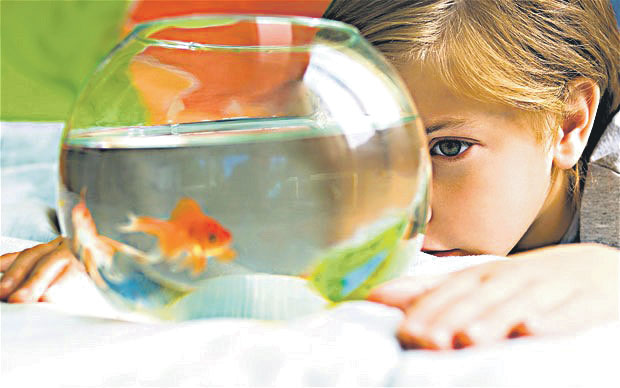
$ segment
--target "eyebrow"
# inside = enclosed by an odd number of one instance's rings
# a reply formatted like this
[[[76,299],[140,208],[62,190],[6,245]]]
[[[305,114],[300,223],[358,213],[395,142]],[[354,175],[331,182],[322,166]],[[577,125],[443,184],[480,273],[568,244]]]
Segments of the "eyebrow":
[[[440,130],[447,129],[456,129],[463,126],[467,121],[463,119],[451,119],[436,123],[425,128],[427,135]]]

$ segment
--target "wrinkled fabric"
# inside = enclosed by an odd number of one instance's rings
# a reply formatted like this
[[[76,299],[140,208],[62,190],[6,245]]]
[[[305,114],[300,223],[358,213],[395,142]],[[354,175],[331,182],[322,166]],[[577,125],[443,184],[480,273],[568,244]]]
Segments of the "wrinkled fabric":
[[[55,212],[57,196],[58,162],[60,147],[60,139],[63,127],[63,123],[13,123],[1,122],[0,126],[1,206],[1,235],[5,236],[37,241],[48,241],[53,239],[59,234],[54,225],[56,217]]]
[[[404,315],[397,309],[365,301],[349,302],[289,321],[271,321],[228,319],[211,319],[172,323],[135,322],[129,316],[116,314],[95,291],[94,284],[85,280],[65,285],[64,303],[0,304],[2,346],[0,350],[4,386],[19,387],[45,386],[114,387],[143,386],[163,387],[234,386],[414,386],[435,387],[458,386],[559,386],[587,387],[620,385],[616,364],[620,356],[620,323],[616,322],[569,335],[519,339],[456,351],[401,350],[394,335]],[[446,257],[439,258],[419,253],[412,261],[411,274],[422,276],[441,274],[496,259],[492,256]],[[0,238],[0,254],[7,248],[22,249],[34,243],[28,241]]]

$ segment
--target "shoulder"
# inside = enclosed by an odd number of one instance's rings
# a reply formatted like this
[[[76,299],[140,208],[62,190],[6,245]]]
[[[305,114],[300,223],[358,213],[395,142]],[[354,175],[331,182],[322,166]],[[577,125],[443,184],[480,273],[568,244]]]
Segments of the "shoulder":
[[[580,208],[580,240],[584,242],[597,242],[613,246],[620,247],[620,112],[614,116],[601,137],[590,158]]]
[[[606,128],[593,151],[589,161],[589,165],[594,164],[610,169],[620,174],[620,112],[615,114],[608,126]]]

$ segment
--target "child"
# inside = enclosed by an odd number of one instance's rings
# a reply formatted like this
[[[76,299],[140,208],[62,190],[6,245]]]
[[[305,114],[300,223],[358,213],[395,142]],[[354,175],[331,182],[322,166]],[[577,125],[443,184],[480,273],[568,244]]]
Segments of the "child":
[[[440,0],[432,1],[393,0],[345,1],[335,0],[324,16],[354,25],[395,64],[409,88],[426,128],[433,164],[432,211],[423,250],[437,256],[483,254],[503,255],[520,252],[513,260],[491,263],[448,276],[426,293],[413,279],[400,279],[375,290],[369,299],[403,308],[408,315],[398,333],[404,345],[437,348],[460,347],[521,334],[565,331],[618,317],[618,279],[619,251],[604,245],[580,244],[557,246],[562,243],[595,242],[620,247],[620,117],[617,113],[620,100],[620,37],[610,2],[597,0],[469,1]],[[581,187],[580,171],[586,172],[585,189]]]
[[[398,335],[405,346],[441,349],[485,343],[516,335],[566,331],[618,318],[618,284],[619,250],[618,221],[618,161],[618,125],[609,125],[620,103],[620,38],[609,3],[598,0],[485,1],[334,0],[324,16],[356,25],[365,37],[394,63],[408,86],[426,126],[433,165],[432,213],[423,250],[437,256],[482,254],[511,255],[512,260],[489,263],[448,275],[427,291],[415,279],[399,279],[374,290],[369,299],[402,308],[407,314]],[[2,270],[8,270],[1,282],[0,298],[12,301],[37,301],[51,283],[64,280],[79,267],[61,239],[26,251],[2,256]],[[578,160],[592,161],[591,165],[581,164],[588,177],[582,191]],[[569,244],[580,242],[594,241],[605,244]]]

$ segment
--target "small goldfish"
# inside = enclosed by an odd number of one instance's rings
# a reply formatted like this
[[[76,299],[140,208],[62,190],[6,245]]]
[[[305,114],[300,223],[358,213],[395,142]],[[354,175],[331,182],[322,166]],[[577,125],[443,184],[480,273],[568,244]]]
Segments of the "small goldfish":
[[[100,286],[107,285],[97,270],[99,266],[109,270],[112,266],[115,253],[120,252],[124,253],[143,263],[149,260],[146,254],[136,249],[98,233],[93,217],[85,202],[85,190],[82,190],[80,202],[72,209],[71,215],[74,232],[73,245],[74,252],[79,252],[86,271],[96,284]]]
[[[81,194],[81,201],[71,210],[71,215],[74,233],[73,244],[73,248],[74,252],[79,252],[86,271],[94,282],[101,286],[106,285],[97,269],[98,266],[109,267],[112,263],[114,255],[117,249],[112,245],[102,236],[98,234],[96,226],[92,216],[86,205],[85,198],[85,191],[83,190]]]
[[[198,203],[190,198],[181,198],[172,212],[169,220],[162,220],[158,218],[129,216],[130,220],[129,224],[121,227],[122,232],[141,232],[153,235],[158,239],[160,250],[166,260],[176,260],[185,255],[185,257],[180,267],[191,268],[194,276],[198,275],[206,269],[208,257],[214,257],[221,261],[228,261],[234,259],[236,253],[230,246],[232,239],[231,233],[216,221],[203,213]]]

